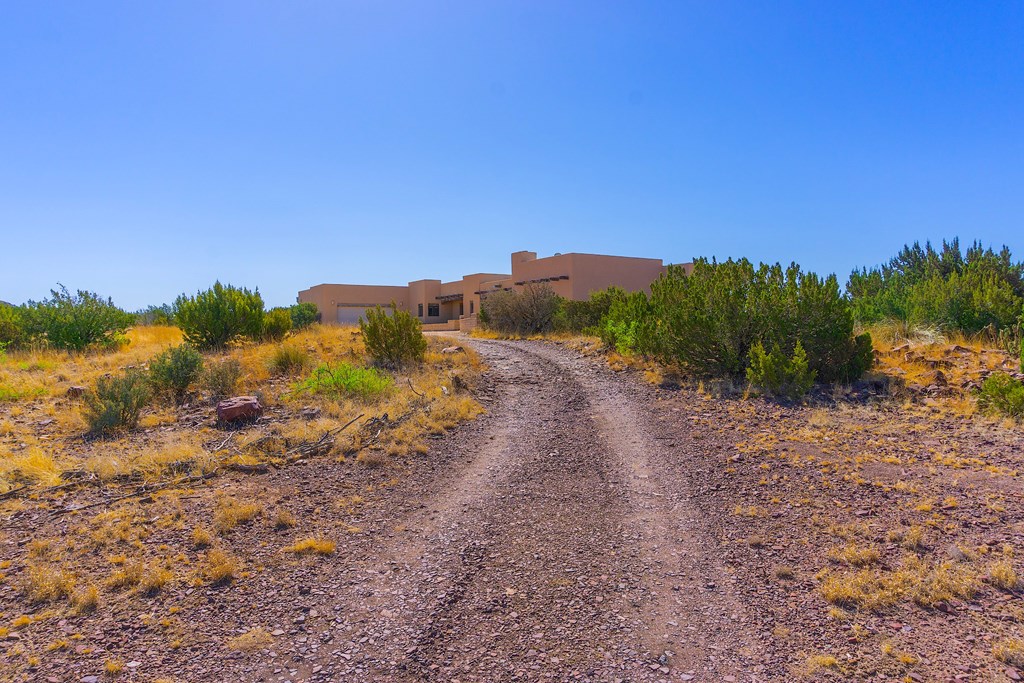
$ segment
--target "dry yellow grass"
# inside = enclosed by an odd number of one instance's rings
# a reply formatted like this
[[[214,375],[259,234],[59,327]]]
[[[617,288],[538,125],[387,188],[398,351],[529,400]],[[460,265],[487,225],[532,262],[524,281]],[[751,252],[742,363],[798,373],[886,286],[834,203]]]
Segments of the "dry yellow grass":
[[[227,640],[225,646],[231,650],[246,652],[261,649],[273,643],[273,638],[270,633],[261,628],[253,628],[245,633]]]
[[[214,513],[213,526],[219,533],[226,533],[241,524],[250,522],[262,513],[262,506],[257,504],[240,502],[233,497],[225,496],[218,500]]]
[[[273,522],[273,526],[277,529],[286,529],[294,527],[297,525],[297,521],[294,515],[287,509],[282,507],[277,509]]]
[[[92,585],[88,585],[74,592],[71,599],[73,613],[79,615],[83,615],[91,613],[97,609],[99,602],[99,592],[96,587]]]
[[[905,600],[909,600],[923,607],[932,607],[955,598],[970,598],[976,592],[978,575],[970,566],[948,562],[932,563],[913,555],[905,557],[901,566],[893,571],[863,569],[853,574],[824,572],[820,588],[823,597],[830,603],[848,608],[858,608],[876,611],[883,610]]]
[[[37,602],[49,602],[68,597],[72,594],[76,583],[74,574],[64,568],[48,563],[29,564],[27,569],[24,590],[30,601]]]
[[[853,542],[845,546],[836,548],[831,548],[827,553],[827,557],[833,561],[847,564],[857,567],[864,567],[878,562],[880,558],[880,554],[877,549],[870,547],[862,547]]]
[[[195,547],[201,549],[211,546],[213,542],[213,534],[205,528],[201,527],[196,527],[192,533],[192,542]]]
[[[1024,640],[1014,638],[997,641],[993,646],[993,654],[997,660],[1006,664],[1019,668],[1024,668]]]
[[[1008,559],[1002,559],[993,564],[988,570],[989,582],[998,588],[1006,590],[1011,590],[1017,587],[1019,582],[1017,575],[1010,560]]]
[[[306,554],[329,555],[334,553],[336,548],[336,543],[330,540],[317,537],[311,537],[297,541],[292,545],[285,548],[286,551],[301,555]]]
[[[206,558],[205,575],[214,585],[221,585],[229,583],[235,579],[237,575],[239,567],[238,560],[223,550],[217,549],[211,549],[207,554]]]

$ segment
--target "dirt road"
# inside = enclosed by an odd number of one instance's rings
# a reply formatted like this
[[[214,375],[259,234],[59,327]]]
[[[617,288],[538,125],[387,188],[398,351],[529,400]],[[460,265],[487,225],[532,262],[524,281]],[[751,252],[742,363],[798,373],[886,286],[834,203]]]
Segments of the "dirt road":
[[[699,510],[690,501],[689,483],[664,463],[687,458],[688,439],[657,434],[642,389],[614,377],[609,370],[552,345],[475,340],[471,343],[490,364],[493,396],[490,414],[440,447],[458,453],[436,472],[420,507],[399,521],[400,534],[373,549],[354,578],[313,612],[335,612],[344,647],[319,647],[319,656],[292,670],[298,677],[409,681],[591,680],[595,681],[768,680],[754,624],[732,592],[732,577],[716,562],[716,542],[709,542]],[[290,671],[267,672],[267,680],[285,680]]]

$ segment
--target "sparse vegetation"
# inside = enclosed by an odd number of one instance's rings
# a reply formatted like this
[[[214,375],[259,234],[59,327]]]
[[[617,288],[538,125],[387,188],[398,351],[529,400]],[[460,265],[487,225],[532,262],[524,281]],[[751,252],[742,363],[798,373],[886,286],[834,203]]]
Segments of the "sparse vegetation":
[[[296,346],[288,344],[284,344],[276,348],[271,356],[269,363],[270,368],[273,373],[280,375],[290,375],[300,373],[310,366],[312,361],[308,352]]]
[[[227,358],[223,360],[208,362],[200,378],[201,387],[210,395],[211,400],[215,402],[234,394],[243,372],[241,364],[237,359]]]
[[[182,403],[189,389],[199,378],[203,368],[204,361],[202,355],[187,343],[167,350],[153,358],[149,367],[151,381],[157,390],[169,393],[177,404]]]
[[[98,434],[105,434],[134,428],[138,424],[140,413],[151,397],[150,385],[145,375],[136,370],[128,370],[119,375],[97,377],[95,388],[85,394],[85,407],[83,413],[91,432]]]
[[[561,300],[547,284],[527,284],[520,290],[499,291],[490,293],[481,302],[481,312],[482,320],[487,327],[503,333],[523,336],[546,333],[554,329],[557,316],[562,306]]]
[[[368,401],[383,395],[393,387],[394,381],[390,376],[374,368],[362,368],[342,363],[332,367],[326,364],[318,367],[309,378],[295,385],[295,391],[324,395],[338,398],[349,396]]]

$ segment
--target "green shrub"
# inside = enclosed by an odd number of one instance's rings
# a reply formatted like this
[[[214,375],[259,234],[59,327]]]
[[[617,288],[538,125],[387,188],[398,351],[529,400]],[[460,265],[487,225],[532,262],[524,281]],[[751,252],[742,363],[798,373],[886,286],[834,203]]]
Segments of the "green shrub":
[[[294,386],[296,391],[307,392],[335,397],[354,396],[364,400],[373,399],[389,391],[393,385],[393,380],[389,375],[374,368],[362,368],[343,363],[333,368],[328,365],[319,366],[310,377]]]
[[[151,383],[159,391],[164,391],[171,394],[176,403],[182,403],[190,386],[194,384],[200,377],[204,364],[203,357],[198,351],[188,344],[183,344],[176,347],[168,349],[152,359],[149,366]]]
[[[222,349],[229,343],[239,338],[259,339],[263,332],[264,311],[262,298],[257,289],[254,293],[246,289],[222,284],[218,281],[209,289],[204,292],[198,292],[195,297],[179,296],[174,303],[174,317],[189,343],[200,349]]]
[[[276,348],[270,358],[269,365],[272,372],[283,375],[294,374],[303,371],[310,365],[311,361],[309,353],[303,349],[290,345],[283,345]]]
[[[628,294],[625,290],[614,286],[606,289],[592,292],[587,300],[580,301],[570,300],[562,301],[560,310],[556,316],[555,330],[600,335],[600,329],[603,322],[608,316],[614,303],[624,300]]]
[[[292,327],[292,319],[289,310],[285,308],[274,308],[264,314],[263,327],[263,338],[270,341],[282,341]]]
[[[762,344],[758,341],[751,347],[749,355],[749,365],[746,371],[746,377],[752,385],[772,395],[783,396],[794,400],[806,394],[813,386],[815,374],[808,366],[807,356],[801,343],[797,341],[793,354],[788,359],[777,344],[767,354]]]
[[[105,300],[95,293],[79,290],[73,295],[61,285],[59,290],[51,290],[51,298],[38,302],[29,302],[22,311],[27,335],[45,342],[53,348],[80,351],[90,348],[107,349],[116,348],[127,342],[123,334],[134,322],[134,316],[116,307],[110,298]]]
[[[291,317],[292,329],[297,330],[303,329],[321,321],[321,316],[315,303],[308,302],[304,302],[291,305],[288,309]]]
[[[235,393],[236,388],[242,374],[242,367],[238,360],[229,358],[216,362],[208,363],[200,378],[201,387],[210,395],[211,400],[215,402],[231,396]]]
[[[482,310],[487,327],[501,333],[521,335],[541,334],[553,331],[556,317],[562,305],[562,301],[547,284],[527,284],[521,291],[512,290],[489,293],[481,303]]]
[[[1024,417],[1024,384],[1006,374],[1000,373],[989,376],[982,384],[978,399],[980,407],[987,412],[1019,418]]]
[[[428,344],[422,333],[420,321],[408,312],[400,310],[392,303],[392,315],[379,306],[367,311],[364,319],[360,321],[360,328],[367,351],[376,364],[386,367],[398,368],[410,363],[422,362]]]
[[[119,375],[99,378],[93,390],[86,393],[83,412],[91,432],[95,434],[105,434],[134,428],[138,422],[140,413],[151,397],[151,389],[146,376],[138,371],[130,370]]]
[[[607,314],[603,316],[599,330],[602,341],[606,344],[613,347],[620,353],[637,353],[643,355],[653,354],[656,350],[656,337],[657,319],[649,297],[643,292],[632,292],[612,301]]]
[[[10,348],[17,348],[25,345],[28,340],[28,332],[26,328],[25,312],[23,308],[0,303],[0,351]]]
[[[1024,296],[1024,264],[1013,261],[1009,250],[1005,245],[999,253],[976,242],[963,254],[958,239],[943,243],[939,251],[930,244],[907,246],[887,263],[872,269],[864,268],[851,274],[847,287],[856,320],[865,324],[893,320],[902,321],[914,325],[975,334],[988,327],[999,329],[1013,325],[1019,318]]]
[[[749,363],[750,351],[755,342],[790,353],[799,341],[806,353],[809,367],[821,381],[850,381],[858,378],[871,363],[870,336],[854,337],[852,315],[848,301],[841,296],[834,275],[823,279],[812,273],[805,273],[794,263],[784,270],[779,264],[754,266],[745,259],[720,263],[699,258],[688,276],[681,267],[672,266],[653,284],[647,312],[638,304],[634,305],[636,317],[618,316],[614,305],[609,317],[610,323],[644,322],[636,327],[640,346],[649,345],[651,352],[697,376],[742,377]]]

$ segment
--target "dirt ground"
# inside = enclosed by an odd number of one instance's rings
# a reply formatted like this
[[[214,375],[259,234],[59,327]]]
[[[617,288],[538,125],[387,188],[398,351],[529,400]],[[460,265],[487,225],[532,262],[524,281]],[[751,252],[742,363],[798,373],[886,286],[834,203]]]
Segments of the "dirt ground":
[[[1020,597],[1007,573],[1020,570],[1022,518],[1020,432],[994,423],[860,402],[814,407],[783,406],[758,399],[716,399],[698,390],[647,384],[635,373],[612,371],[600,357],[584,357],[556,343],[467,340],[491,368],[474,391],[488,414],[432,441],[428,453],[374,468],[323,458],[261,474],[230,473],[218,485],[222,493],[261,504],[262,516],[224,533],[244,564],[232,584],[176,584],[149,596],[141,592],[90,614],[35,614],[31,625],[6,631],[7,673],[18,681],[170,680],[175,681],[562,681],[1019,680],[1019,674],[993,654],[1020,636]],[[123,514],[150,530],[139,542],[157,548],[187,546],[186,530],[165,522],[182,506],[216,504],[210,497],[153,496],[149,501],[126,501]],[[0,559],[18,564],[36,536],[82,537],[83,563],[92,551],[74,516],[41,514],[4,528]],[[281,553],[284,545],[309,536],[336,541],[333,555]],[[0,605],[9,621],[22,603],[14,575],[0,585]],[[295,526],[277,524],[282,509],[294,516]],[[24,667],[24,652],[40,653],[32,669]],[[182,554],[182,563],[203,562],[198,551]]]

